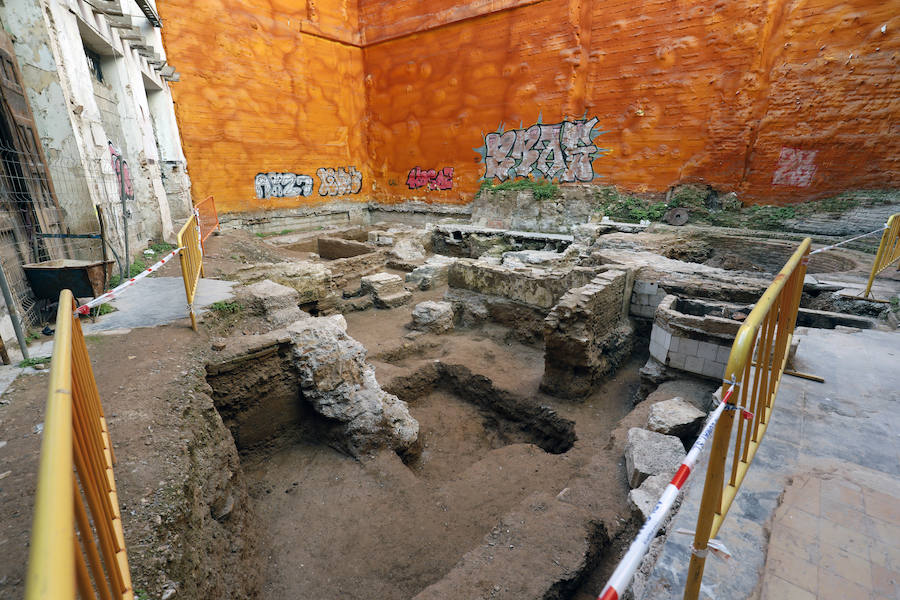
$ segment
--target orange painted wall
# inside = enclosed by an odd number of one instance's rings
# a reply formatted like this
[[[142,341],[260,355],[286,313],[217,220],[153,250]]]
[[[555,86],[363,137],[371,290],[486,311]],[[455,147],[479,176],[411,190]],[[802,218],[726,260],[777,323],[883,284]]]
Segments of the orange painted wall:
[[[454,166],[454,192],[427,192],[428,199],[461,202],[469,200],[484,170],[472,148],[481,145],[481,136],[503,122],[507,129],[534,124],[541,113],[546,124],[573,115],[596,116],[605,132],[596,142],[612,151],[593,163],[600,180],[640,192],[661,192],[677,182],[706,181],[721,189],[737,191],[745,201],[786,202],[815,198],[850,188],[882,188],[900,185],[900,82],[898,78],[900,2],[861,0],[848,4],[835,1],[704,2],[681,0],[548,0],[449,25],[421,24],[430,31],[396,38],[384,24],[396,23],[401,33],[426,9],[442,15],[455,3],[446,0],[391,3],[361,0],[370,120],[369,150],[380,200],[424,195],[403,185],[409,168]],[[779,164],[783,147],[800,150],[805,154],[788,156]]]
[[[341,0],[299,2],[286,0],[167,0],[158,2],[169,62],[181,72],[181,80],[172,87],[195,202],[213,194],[220,212],[244,212],[291,207],[333,199],[362,200],[372,180],[366,168],[364,75],[362,50],[353,44],[358,41],[357,1]],[[259,172],[289,172],[311,176],[317,184],[316,169],[355,166],[363,175],[362,194],[322,198],[315,189],[309,197],[257,199],[253,180]]]
[[[897,187],[900,182],[900,80],[900,0],[769,0],[765,2],[677,0],[451,0],[262,2],[165,0],[159,2],[170,61],[182,72],[182,81],[173,86],[196,199],[213,192],[225,210],[237,211],[321,201],[316,193],[310,199],[256,202],[251,182],[256,172],[285,170],[313,174],[316,167],[355,165],[364,175],[363,192],[350,198],[391,202],[409,199],[461,203],[470,201],[485,170],[475,149],[501,122],[508,129],[588,114],[607,132],[595,141],[612,151],[593,163],[599,180],[636,191],[659,192],[680,181],[706,181],[723,190],[736,190],[744,200],[785,202],[809,199],[851,188]],[[411,168],[454,168],[452,191],[408,190],[407,175]]]

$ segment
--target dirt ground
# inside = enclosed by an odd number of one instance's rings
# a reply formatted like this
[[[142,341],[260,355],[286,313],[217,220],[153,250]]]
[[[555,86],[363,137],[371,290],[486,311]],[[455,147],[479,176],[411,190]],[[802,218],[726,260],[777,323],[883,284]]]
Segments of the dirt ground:
[[[136,588],[156,596],[169,587],[180,591],[178,597],[192,597],[179,578],[205,576],[195,564],[191,573],[175,557],[188,544],[196,544],[197,560],[205,553],[212,571],[219,557],[254,555],[261,566],[258,573],[220,572],[206,575],[222,581],[210,597],[241,597],[235,590],[251,588],[258,577],[262,598],[410,598],[448,573],[465,553],[480,545],[502,517],[535,491],[556,495],[587,467],[608,474],[610,485],[595,492],[603,521],[618,524],[612,549],[576,597],[580,599],[595,595],[633,529],[626,500],[620,421],[631,411],[646,353],[645,344],[614,377],[583,402],[564,402],[538,392],[543,369],[543,349],[515,342],[507,330],[494,326],[442,335],[409,335],[410,310],[418,302],[442,297],[444,289],[416,293],[411,305],[393,309],[347,313],[348,333],[366,347],[380,383],[389,391],[433,362],[464,367],[491,380],[494,387],[535,406],[547,406],[574,423],[577,439],[568,451],[555,455],[502,426],[502,419],[459,394],[442,388],[405,391],[411,413],[420,423],[421,456],[408,465],[394,453],[382,452],[360,462],[312,439],[242,456],[238,468],[236,450],[210,431],[227,431],[206,404],[196,404],[211,336],[260,331],[261,323],[236,317],[208,317],[197,335],[184,321],[161,327],[88,338],[88,345],[118,461],[115,472]],[[0,411],[0,474],[11,472],[0,480],[0,552],[15,559],[0,561],[0,599],[22,597],[40,435],[34,427],[43,421],[47,374],[21,376],[1,398]],[[210,502],[219,484],[185,481],[185,473],[205,450],[213,454],[208,463],[234,470],[221,477],[245,482],[250,498],[230,522],[208,526],[225,537],[240,520],[256,538],[228,548],[213,539],[183,539],[186,515],[172,511],[172,501]],[[231,232],[212,238],[206,261],[207,276],[227,277],[246,263],[306,258],[300,253],[275,247],[247,233]],[[205,433],[198,433],[185,423],[193,418],[204,422]],[[246,579],[244,588],[228,579]]]
[[[186,321],[168,326],[134,330],[125,335],[88,336],[86,340],[118,463],[115,472],[128,548],[140,556],[142,544],[163,538],[155,530],[164,525],[166,490],[175,480],[172,473],[173,455],[185,451],[176,429],[172,427],[172,398],[182,395],[179,384],[188,370],[197,367],[193,356],[198,349],[207,345],[206,336],[194,334]],[[45,373],[18,377],[0,399],[0,438],[7,443],[0,451],[0,472],[11,472],[0,483],[0,513],[2,524],[0,550],[5,556],[18,558],[0,561],[0,598],[22,598],[41,438],[49,376]]]

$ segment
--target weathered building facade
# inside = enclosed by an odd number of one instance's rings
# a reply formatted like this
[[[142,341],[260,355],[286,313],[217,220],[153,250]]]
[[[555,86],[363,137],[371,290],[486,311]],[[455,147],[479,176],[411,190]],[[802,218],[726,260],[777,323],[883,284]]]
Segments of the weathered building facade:
[[[179,77],[173,66],[167,65],[160,34],[160,23],[153,0],[10,0],[0,4],[0,20],[4,42],[4,127],[13,133],[26,131],[33,144],[6,135],[2,141],[7,166],[1,195],[7,215],[21,215],[4,221],[3,265],[27,320],[33,320],[29,291],[21,272],[20,264],[55,259],[99,259],[101,254],[100,240],[47,238],[47,234],[97,234],[102,220],[110,249],[124,264],[127,244],[131,261],[151,241],[174,241],[177,220],[186,218],[190,210],[190,187],[169,85]],[[35,186],[45,190],[47,207],[34,218]],[[16,187],[15,165],[32,165],[17,175],[27,185]],[[0,334],[9,337],[9,327],[0,327]]]

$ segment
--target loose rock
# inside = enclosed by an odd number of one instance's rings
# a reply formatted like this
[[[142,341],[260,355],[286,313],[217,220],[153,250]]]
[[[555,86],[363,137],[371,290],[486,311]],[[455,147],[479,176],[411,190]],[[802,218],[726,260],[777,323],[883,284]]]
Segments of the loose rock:
[[[417,304],[412,313],[412,328],[419,330],[430,331],[436,333],[443,333],[452,329],[453,325],[453,310],[452,305],[448,302],[427,301]]]
[[[648,430],[677,437],[683,440],[696,434],[701,426],[705,417],[704,413],[680,397],[676,397],[653,404],[650,409],[648,420]]]
[[[642,482],[640,486],[630,491],[628,497],[628,501],[633,513],[642,520],[646,520],[648,518],[672,477],[664,473],[648,477]]]
[[[682,442],[677,437],[665,435],[640,428],[631,428],[628,432],[627,441],[625,449],[626,471],[629,484],[632,489],[636,488],[648,477],[659,474],[667,474],[671,476],[676,470],[686,455]]]

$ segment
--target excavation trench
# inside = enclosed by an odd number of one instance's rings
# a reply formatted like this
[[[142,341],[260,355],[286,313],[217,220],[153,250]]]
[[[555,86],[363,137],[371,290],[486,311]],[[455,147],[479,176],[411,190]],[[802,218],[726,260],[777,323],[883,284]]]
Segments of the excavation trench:
[[[496,388],[490,380],[462,366],[432,362],[408,376],[394,380],[387,390],[408,401],[410,413],[419,421],[419,441],[401,456],[391,451],[373,452],[359,461],[338,450],[339,427],[317,414],[305,401],[291,362],[291,343],[284,340],[225,364],[207,366],[207,380],[212,388],[214,402],[241,455],[242,467],[249,483],[252,507],[262,527],[261,543],[268,556],[263,596],[410,598],[448,573],[464,554],[478,546],[501,518],[534,492],[557,494],[577,470],[566,454],[576,441],[575,423],[550,408]]]

